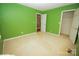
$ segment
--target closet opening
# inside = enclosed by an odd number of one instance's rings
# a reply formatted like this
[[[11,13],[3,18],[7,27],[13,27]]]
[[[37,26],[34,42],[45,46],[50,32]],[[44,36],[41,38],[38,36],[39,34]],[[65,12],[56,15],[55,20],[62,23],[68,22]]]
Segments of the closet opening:
[[[79,20],[78,21],[79,14],[79,10],[69,10],[71,11],[67,11],[63,12],[62,16],[62,20],[61,25],[60,35],[63,35],[67,37],[74,43],[75,43],[77,33],[79,22],[78,24]]]

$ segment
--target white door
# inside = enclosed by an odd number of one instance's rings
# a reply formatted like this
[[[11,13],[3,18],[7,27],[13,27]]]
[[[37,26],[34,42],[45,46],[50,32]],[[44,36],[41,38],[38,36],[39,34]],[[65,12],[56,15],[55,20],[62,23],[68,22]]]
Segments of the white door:
[[[41,32],[46,32],[46,18],[47,14],[41,14]]]
[[[70,34],[70,38],[74,44],[76,37],[77,31],[79,23],[79,9],[77,9],[74,13],[74,15],[72,25]]]

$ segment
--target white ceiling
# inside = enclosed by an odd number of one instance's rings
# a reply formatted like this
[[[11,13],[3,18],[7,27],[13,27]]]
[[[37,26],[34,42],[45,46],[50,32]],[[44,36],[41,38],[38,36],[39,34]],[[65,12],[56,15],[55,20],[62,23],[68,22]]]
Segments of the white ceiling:
[[[71,3],[21,3],[21,4],[35,9],[43,11],[46,10],[51,9],[62,6],[70,4]]]

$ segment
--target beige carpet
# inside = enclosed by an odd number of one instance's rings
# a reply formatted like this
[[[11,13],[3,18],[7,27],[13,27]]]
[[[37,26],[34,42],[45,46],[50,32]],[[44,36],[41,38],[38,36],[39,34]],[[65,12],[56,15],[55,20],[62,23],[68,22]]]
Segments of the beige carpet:
[[[74,55],[75,51],[74,53],[74,46],[70,40],[70,39],[64,36],[63,35],[59,36],[46,32],[47,33],[39,32],[37,33],[33,33],[25,35],[19,36],[14,38],[8,39],[4,41],[4,54],[16,55],[23,56],[61,56],[59,55],[64,56],[66,56],[64,55],[70,56]]]

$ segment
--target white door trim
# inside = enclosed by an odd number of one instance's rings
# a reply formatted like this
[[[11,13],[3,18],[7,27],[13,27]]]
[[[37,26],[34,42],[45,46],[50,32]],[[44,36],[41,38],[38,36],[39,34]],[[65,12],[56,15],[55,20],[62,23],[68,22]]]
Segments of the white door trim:
[[[61,15],[59,25],[59,36],[61,33],[61,29],[62,23],[62,19],[64,12],[73,11],[77,10],[75,9],[69,9],[71,10],[67,10],[61,11]]]

